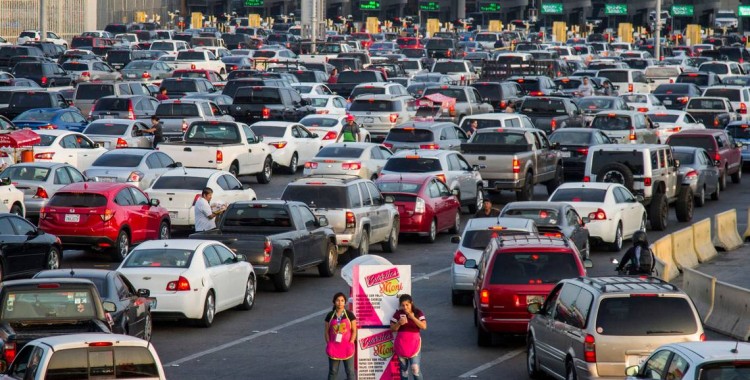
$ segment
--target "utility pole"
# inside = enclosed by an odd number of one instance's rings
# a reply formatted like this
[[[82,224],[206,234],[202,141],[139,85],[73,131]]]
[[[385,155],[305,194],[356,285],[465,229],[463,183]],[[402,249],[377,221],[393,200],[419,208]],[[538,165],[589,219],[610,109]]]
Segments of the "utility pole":
[[[39,4],[40,6],[40,23],[39,27],[40,33],[40,40],[43,42],[47,40],[47,11],[46,0],[40,0]]]
[[[655,45],[654,43],[655,49],[655,57],[656,61],[660,61],[661,51],[661,20],[662,0],[657,0],[656,5],[655,31]]]

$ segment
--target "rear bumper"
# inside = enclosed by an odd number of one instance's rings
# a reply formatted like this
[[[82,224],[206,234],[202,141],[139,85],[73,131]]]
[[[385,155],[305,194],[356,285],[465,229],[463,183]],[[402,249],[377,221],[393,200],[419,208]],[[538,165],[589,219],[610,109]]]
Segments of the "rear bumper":
[[[198,291],[191,291],[187,292],[160,293],[152,296],[157,300],[156,308],[151,308],[151,313],[157,318],[180,318],[197,319],[202,317],[204,300],[202,292]]]
[[[586,224],[586,228],[588,229],[590,237],[601,241],[607,243],[613,243],[615,240],[615,231],[616,225],[609,221],[592,221]]]
[[[512,318],[504,318],[498,315],[492,316],[485,313],[479,312],[479,323],[480,327],[489,332],[496,333],[523,334],[527,333],[530,317]]]
[[[517,190],[522,189],[525,185],[525,179],[515,179],[511,180],[499,179],[489,179],[483,181],[484,188],[490,190],[494,189],[497,190]]]
[[[404,215],[406,214],[399,213],[400,219],[400,233],[414,233],[425,234],[429,233],[430,224],[431,220],[432,220],[430,216],[423,214],[417,214],[410,216]]]
[[[64,235],[56,234],[60,239],[64,247],[65,246],[88,246],[109,247],[113,247],[117,238],[116,236],[112,237],[106,236],[86,236]]]

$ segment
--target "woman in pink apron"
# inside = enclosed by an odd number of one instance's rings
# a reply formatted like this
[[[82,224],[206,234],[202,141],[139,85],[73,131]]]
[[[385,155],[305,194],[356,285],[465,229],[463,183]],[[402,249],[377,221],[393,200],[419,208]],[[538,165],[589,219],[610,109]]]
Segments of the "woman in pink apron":
[[[404,294],[399,297],[400,308],[392,316],[390,325],[392,331],[397,332],[394,344],[394,353],[399,357],[400,373],[401,380],[408,380],[410,368],[414,380],[419,380],[422,378],[420,369],[421,347],[421,341],[420,330],[425,330],[427,327],[426,319],[422,311],[414,307],[412,298],[409,294]]]
[[[347,380],[355,380],[356,376],[354,370],[354,359],[355,345],[357,329],[356,318],[353,312],[346,310],[347,297],[342,293],[337,293],[333,298],[333,310],[325,316],[325,331],[326,353],[329,358],[329,372],[328,379],[333,380],[337,378],[339,367],[343,361]]]

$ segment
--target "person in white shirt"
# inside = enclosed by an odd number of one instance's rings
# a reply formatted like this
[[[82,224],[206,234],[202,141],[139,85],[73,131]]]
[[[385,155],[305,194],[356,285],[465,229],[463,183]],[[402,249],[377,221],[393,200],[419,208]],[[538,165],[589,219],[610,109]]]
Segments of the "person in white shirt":
[[[201,197],[196,201],[195,208],[195,231],[198,232],[204,231],[216,228],[215,217],[224,212],[226,208],[223,208],[213,211],[210,205],[213,193],[212,189],[208,187],[203,189]]]

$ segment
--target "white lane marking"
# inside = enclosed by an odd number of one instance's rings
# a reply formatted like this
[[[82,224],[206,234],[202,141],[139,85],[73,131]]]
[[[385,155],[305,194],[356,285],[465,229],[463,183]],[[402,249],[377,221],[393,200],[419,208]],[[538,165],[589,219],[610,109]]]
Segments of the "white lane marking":
[[[268,334],[274,334],[283,329],[314,318],[324,315],[331,310],[327,308],[311,314],[310,314],[288,322],[271,328],[267,330],[258,332],[233,341],[228,342],[219,346],[190,355],[165,364],[164,367],[178,366],[183,363],[230,348],[239,344],[250,341]],[[427,274],[412,278],[412,282],[428,279],[433,276],[449,271],[451,267],[447,267]]]
[[[511,351],[500,357],[490,362],[484,364],[463,374],[458,377],[460,378],[469,378],[496,365],[497,365],[514,357],[525,351],[522,349],[518,349]]]

